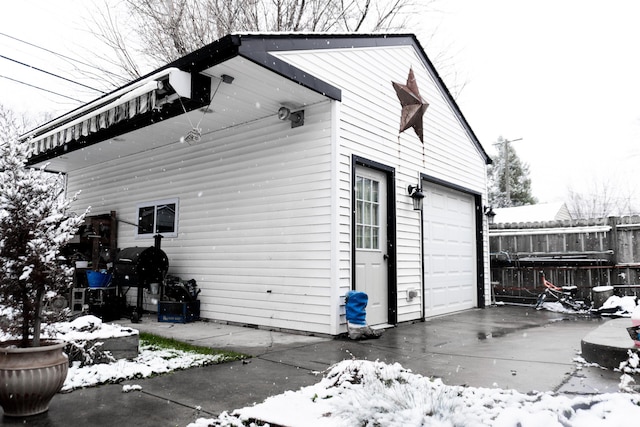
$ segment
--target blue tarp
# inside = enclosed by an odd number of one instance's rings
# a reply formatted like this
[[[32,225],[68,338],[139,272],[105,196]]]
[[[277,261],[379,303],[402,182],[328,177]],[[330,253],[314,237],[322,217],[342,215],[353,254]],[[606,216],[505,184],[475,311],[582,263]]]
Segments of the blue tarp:
[[[357,325],[366,325],[366,308],[368,301],[368,296],[366,293],[357,291],[349,291],[346,295],[346,318],[349,323]]]

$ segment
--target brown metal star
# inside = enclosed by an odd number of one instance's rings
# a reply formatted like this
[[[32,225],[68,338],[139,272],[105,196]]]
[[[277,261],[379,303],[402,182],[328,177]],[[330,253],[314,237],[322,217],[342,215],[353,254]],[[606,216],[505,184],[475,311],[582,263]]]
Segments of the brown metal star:
[[[412,68],[411,68],[408,76],[406,85],[394,82],[392,83],[402,106],[401,120],[400,125],[400,133],[409,128],[413,128],[422,143],[423,141],[423,116],[429,105],[420,95],[416,80]]]

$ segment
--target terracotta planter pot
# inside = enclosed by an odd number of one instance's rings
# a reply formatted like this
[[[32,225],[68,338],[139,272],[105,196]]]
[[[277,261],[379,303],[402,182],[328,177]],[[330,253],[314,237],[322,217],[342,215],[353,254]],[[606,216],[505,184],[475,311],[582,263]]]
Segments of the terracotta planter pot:
[[[54,395],[62,388],[68,372],[68,356],[62,351],[66,343],[58,341],[42,341],[41,347],[22,348],[16,347],[17,341],[0,342],[0,404],[4,411],[4,415],[13,417],[28,416],[39,414],[45,412],[49,409],[49,404]]]

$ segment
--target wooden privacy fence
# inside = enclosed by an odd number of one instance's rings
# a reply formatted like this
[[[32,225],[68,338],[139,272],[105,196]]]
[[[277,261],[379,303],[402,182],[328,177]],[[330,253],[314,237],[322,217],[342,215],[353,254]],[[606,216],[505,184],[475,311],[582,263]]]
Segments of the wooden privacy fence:
[[[583,298],[592,298],[592,288],[598,286],[613,285],[616,293],[622,295],[635,295],[640,292],[640,216],[628,216],[597,219],[526,223],[503,223],[490,225],[491,277],[495,299],[499,301],[532,302],[542,290],[541,273],[545,273],[546,279],[559,286],[574,285],[578,287],[578,297]]]

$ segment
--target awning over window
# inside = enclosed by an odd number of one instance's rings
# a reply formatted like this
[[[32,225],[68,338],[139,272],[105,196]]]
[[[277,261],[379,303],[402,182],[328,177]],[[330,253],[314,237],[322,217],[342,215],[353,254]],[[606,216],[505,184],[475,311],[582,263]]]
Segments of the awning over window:
[[[77,140],[121,122],[157,108],[167,100],[160,99],[159,90],[166,90],[166,80],[176,88],[180,96],[191,96],[184,88],[190,84],[190,75],[177,69],[168,69],[162,73],[150,77],[146,82],[142,82],[136,87],[125,92],[116,92],[106,99],[102,98],[86,106],[74,115],[64,116],[49,125],[49,129],[38,135],[36,130],[35,137],[31,140],[32,150],[32,156],[54,149],[72,141]],[[56,121],[61,123],[56,126]],[[185,80],[189,81],[185,85]]]

